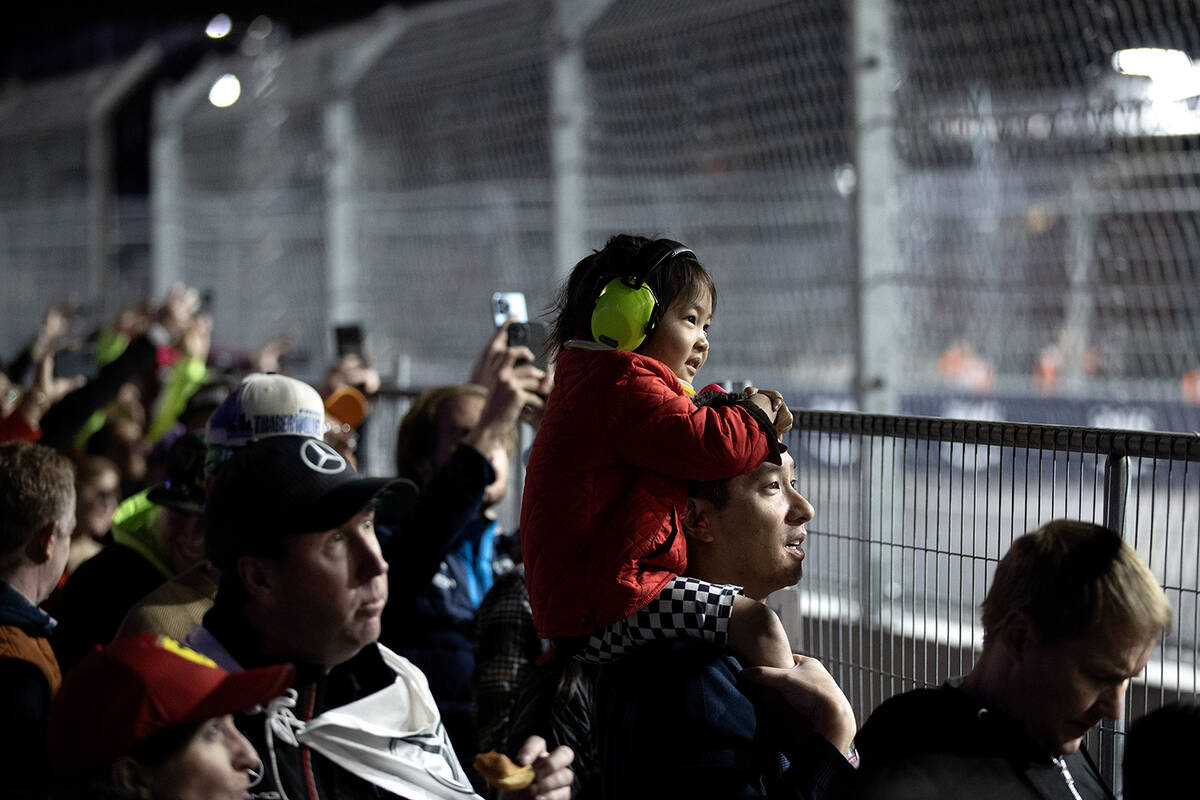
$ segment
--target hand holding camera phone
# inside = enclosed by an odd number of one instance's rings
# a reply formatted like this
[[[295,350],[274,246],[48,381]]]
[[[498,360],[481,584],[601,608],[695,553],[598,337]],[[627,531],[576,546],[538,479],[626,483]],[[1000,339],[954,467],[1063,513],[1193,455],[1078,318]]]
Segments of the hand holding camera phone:
[[[546,370],[545,340],[547,331],[542,323],[529,321],[526,300],[522,292],[497,292],[492,295],[492,308],[494,324],[498,327],[511,320],[507,332],[507,343],[508,347],[523,346],[528,347],[535,354],[534,365],[541,369]],[[517,361],[518,366],[526,362]]]

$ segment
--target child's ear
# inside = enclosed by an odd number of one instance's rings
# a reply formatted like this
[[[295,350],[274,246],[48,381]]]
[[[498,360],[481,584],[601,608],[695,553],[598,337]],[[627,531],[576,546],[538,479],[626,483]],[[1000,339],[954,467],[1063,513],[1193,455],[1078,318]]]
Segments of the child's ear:
[[[685,535],[694,540],[705,542],[711,542],[714,538],[709,527],[708,516],[711,510],[711,504],[704,500],[698,500],[694,498],[688,498],[682,522]]]

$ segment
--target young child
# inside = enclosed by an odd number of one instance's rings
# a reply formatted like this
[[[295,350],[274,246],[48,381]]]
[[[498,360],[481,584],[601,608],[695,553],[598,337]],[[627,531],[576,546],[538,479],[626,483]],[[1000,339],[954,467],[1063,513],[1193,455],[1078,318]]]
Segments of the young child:
[[[778,435],[790,428],[791,415],[777,393],[751,391],[740,405],[700,409],[692,400],[691,382],[708,357],[708,333],[717,294],[712,279],[690,250],[674,241],[619,235],[575,266],[557,301],[558,316],[547,345],[557,352],[554,386],[528,463],[520,526],[526,576],[537,633],[587,661],[607,661],[643,640],[684,635],[731,646],[748,665],[790,667],[794,664],[783,627],[771,609],[740,594],[740,587],[711,584],[681,575],[686,565],[686,546],[680,523],[688,482],[718,480],[747,473],[768,458],[778,462]]]

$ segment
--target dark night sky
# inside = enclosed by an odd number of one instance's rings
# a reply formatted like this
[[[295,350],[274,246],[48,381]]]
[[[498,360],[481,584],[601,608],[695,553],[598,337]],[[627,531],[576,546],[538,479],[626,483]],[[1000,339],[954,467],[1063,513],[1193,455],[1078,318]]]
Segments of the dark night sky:
[[[9,4],[0,23],[0,89],[34,83],[126,60],[148,41],[157,41],[165,54],[156,76],[131,96],[117,114],[115,125],[117,190],[121,194],[146,194],[149,190],[150,107],[156,83],[181,80],[208,53],[234,52],[251,20],[262,14],[283,25],[293,38],[369,16],[388,3],[383,0],[339,0],[319,3],[300,0],[218,1],[164,0],[160,2],[99,0],[90,3],[18,0],[26,5]],[[208,39],[203,28],[215,14],[224,12],[234,20],[234,33],[222,40]],[[410,0],[391,4],[411,7],[431,0]]]
[[[99,0],[92,2],[71,2],[18,0],[8,3],[0,27],[0,81],[29,81],[78,71],[129,56],[148,40],[156,39],[165,44],[169,54],[164,70],[186,72],[197,57],[215,46],[233,47],[232,41],[216,46],[202,34],[205,23],[220,11],[228,14],[243,26],[260,13],[286,25],[292,36],[301,36],[319,29],[370,15],[386,3],[382,0],[336,0],[332,2],[269,0],[228,2],[187,0],[135,1]],[[398,5],[417,5],[412,2],[402,2]]]

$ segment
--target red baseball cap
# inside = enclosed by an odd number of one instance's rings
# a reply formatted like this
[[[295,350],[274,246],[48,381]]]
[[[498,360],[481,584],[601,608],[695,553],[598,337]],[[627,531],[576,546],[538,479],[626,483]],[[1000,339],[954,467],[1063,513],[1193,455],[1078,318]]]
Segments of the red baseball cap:
[[[53,702],[48,725],[49,752],[52,762],[77,769],[106,764],[130,752],[135,745],[175,723],[195,723],[241,711],[279,697],[293,680],[294,670],[290,663],[230,673],[218,667],[211,659],[165,636],[144,633],[119,640],[86,656],[66,677]]]

